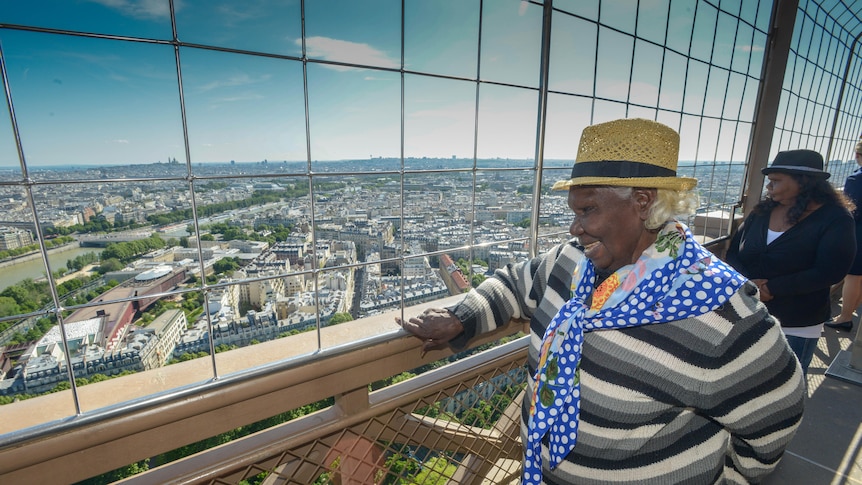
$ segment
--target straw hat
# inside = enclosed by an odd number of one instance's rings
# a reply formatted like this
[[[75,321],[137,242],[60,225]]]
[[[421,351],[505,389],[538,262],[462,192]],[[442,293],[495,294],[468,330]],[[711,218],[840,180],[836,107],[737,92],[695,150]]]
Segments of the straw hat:
[[[779,152],[769,167],[762,169],[761,172],[765,175],[775,172],[796,174],[803,175],[810,175],[819,178],[828,179],[831,174],[823,170],[824,164],[823,157],[816,151],[804,149]]]
[[[556,182],[551,190],[561,190],[584,185],[634,187],[679,190],[691,190],[697,185],[697,179],[687,177],[677,177],[677,171],[680,135],[670,127],[651,120],[635,118],[617,120],[589,126],[583,130],[575,162],[570,179]]]

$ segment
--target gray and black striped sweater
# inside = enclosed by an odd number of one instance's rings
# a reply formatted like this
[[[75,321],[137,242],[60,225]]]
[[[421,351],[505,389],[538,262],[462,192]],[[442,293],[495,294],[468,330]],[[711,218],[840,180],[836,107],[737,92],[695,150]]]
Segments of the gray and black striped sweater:
[[[719,309],[701,316],[668,323],[586,333],[581,364],[581,408],[578,443],[571,454],[555,470],[548,470],[548,448],[543,444],[544,481],[549,484],[698,484],[757,483],[774,469],[802,419],[804,390],[802,372],[777,323],[755,296],[755,286],[749,281]],[[573,266],[585,256],[572,241],[529,261],[508,265],[468,294],[462,302],[449,308],[462,322],[466,331],[449,344],[462,348],[471,337],[493,329],[511,319],[530,320],[531,340],[528,362],[530,379],[526,395],[530,396],[542,337],[546,327],[569,296]],[[522,439],[529,410],[528,396],[522,408]]]

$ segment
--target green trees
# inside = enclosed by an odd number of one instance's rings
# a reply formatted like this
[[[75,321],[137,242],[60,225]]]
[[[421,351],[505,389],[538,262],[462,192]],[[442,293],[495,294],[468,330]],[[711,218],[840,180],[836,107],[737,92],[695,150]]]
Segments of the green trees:
[[[96,271],[100,274],[105,274],[109,272],[117,271],[121,270],[124,266],[119,259],[115,258],[109,258],[107,259],[103,259]]]
[[[244,200],[234,201],[205,205],[197,207],[198,217],[206,217],[231,211],[232,210],[261,205],[272,202],[278,202],[283,197],[292,197],[297,190],[290,190],[283,192],[259,192]],[[183,210],[177,210],[162,214],[148,216],[147,219],[150,223],[157,225],[162,225],[171,224],[192,219],[192,210],[190,208]],[[307,194],[308,190],[306,186],[303,193]],[[299,189],[300,193],[304,189]],[[187,231],[191,233],[194,231]]]
[[[213,264],[213,271],[217,274],[229,274],[231,273],[240,267],[240,262],[239,258],[233,257],[225,257],[218,261]]]
[[[15,299],[8,296],[0,296],[0,316],[8,316],[22,313],[20,307]]]
[[[474,288],[478,287],[486,278],[486,276],[482,274],[474,273],[471,278],[471,286]]]
[[[282,242],[288,239],[292,231],[292,226],[280,224],[273,226],[263,224],[255,227],[255,229],[258,233],[269,233],[259,238],[266,241],[271,244],[278,242]]]
[[[42,337],[50,328],[56,324],[56,317],[52,315],[52,316],[38,319],[35,326],[29,329],[25,333],[17,332],[15,333],[8,343],[12,345],[34,341],[35,341]]]
[[[58,234],[62,236],[75,233],[105,233],[142,226],[133,220],[112,223],[107,220],[103,215],[99,215],[90,219],[89,221],[83,224],[77,224],[65,227],[53,227],[44,229],[47,235]]]
[[[58,293],[61,297],[73,292],[79,289],[85,285],[89,280],[88,278],[74,278],[64,282],[59,285],[57,289]]]
[[[348,313],[344,312],[337,312],[332,317],[329,322],[330,325],[334,325],[342,323],[353,320],[352,316]]]
[[[47,282],[35,282],[29,278],[20,282],[5,289],[0,293],[0,297],[6,297],[14,301],[18,306],[21,313],[36,311],[50,301],[50,294],[47,290]],[[14,315],[15,313],[10,314],[0,314],[0,317],[5,316]],[[8,306],[10,302],[6,300]]]
[[[456,264],[464,275],[466,278],[470,273],[470,269],[471,263],[463,258],[459,258]],[[471,286],[475,288],[487,278],[484,275],[477,272],[474,272],[471,277]],[[486,271],[488,267],[488,263],[480,259],[474,259],[472,264],[481,265]]]
[[[114,258],[120,261],[129,261],[135,257],[153,250],[165,248],[165,241],[158,236],[158,234],[154,234],[149,237],[134,241],[115,243],[109,243],[106,248],[102,253],[102,259],[109,259]]]
[[[472,262],[468,261],[463,258],[459,258],[456,264],[462,272],[465,275],[469,274],[471,264],[473,264],[481,266],[487,270],[488,266],[489,266],[487,262],[483,260],[479,259],[474,259]]]
[[[144,460],[122,467],[107,473],[78,482],[76,485],[105,485],[110,484],[143,472],[149,470],[148,460]]]
[[[98,261],[99,257],[96,253],[92,252],[78,256],[67,262],[66,266],[69,270],[74,271],[78,271],[90,264]]]
[[[421,470],[410,483],[415,484],[442,485],[449,483],[449,479],[453,476],[457,468],[454,464],[450,463],[444,456],[435,456],[426,461]]]
[[[38,251],[40,249],[38,244],[32,244],[27,246],[23,246],[18,248],[4,250],[0,251],[0,260],[2,260]],[[46,248],[49,249],[65,245],[75,241],[74,238],[67,236],[62,236],[52,239],[46,240],[45,243]]]
[[[36,397],[35,395],[25,394],[17,394],[13,396],[0,396],[0,405],[9,404],[13,402],[24,400]]]

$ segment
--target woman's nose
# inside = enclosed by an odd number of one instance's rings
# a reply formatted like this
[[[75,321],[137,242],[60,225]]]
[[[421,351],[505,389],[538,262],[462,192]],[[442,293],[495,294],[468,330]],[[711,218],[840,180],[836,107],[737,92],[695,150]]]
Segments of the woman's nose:
[[[577,217],[575,217],[570,227],[569,231],[571,235],[576,236],[582,232],[582,228]]]

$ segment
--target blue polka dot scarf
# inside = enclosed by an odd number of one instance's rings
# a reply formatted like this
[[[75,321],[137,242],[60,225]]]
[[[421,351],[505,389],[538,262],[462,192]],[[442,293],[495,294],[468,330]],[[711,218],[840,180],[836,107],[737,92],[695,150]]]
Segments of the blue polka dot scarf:
[[[743,277],[700,245],[684,224],[673,221],[662,227],[655,243],[646,250],[636,262],[619,269],[594,290],[595,270],[592,262],[585,258],[575,269],[572,280],[572,297],[559,311],[546,330],[540,352],[530,410],[522,481],[525,485],[542,483],[541,442],[547,434],[550,457],[549,468],[555,469],[574,448],[578,433],[580,388],[578,367],[584,332],[606,329],[617,329],[679,320],[704,314],[719,307],[732,296],[745,281]],[[591,294],[592,300],[588,308],[587,301]]]

